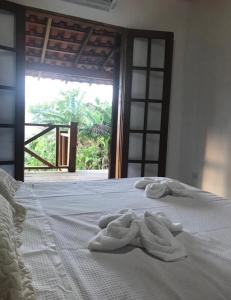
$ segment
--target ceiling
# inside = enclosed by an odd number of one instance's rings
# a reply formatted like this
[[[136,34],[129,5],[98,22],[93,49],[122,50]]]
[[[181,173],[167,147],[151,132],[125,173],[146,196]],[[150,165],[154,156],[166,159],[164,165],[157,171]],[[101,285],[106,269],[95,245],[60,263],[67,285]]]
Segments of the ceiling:
[[[61,1],[70,2],[76,4],[78,4],[95,8],[103,10],[109,11],[113,8],[115,7],[116,3],[117,0],[63,0]]]
[[[116,27],[103,25],[93,22],[84,21],[80,19],[69,17],[65,17],[58,15],[48,14],[38,10],[28,10],[26,16],[26,74],[34,76],[45,77],[60,79],[67,81],[78,81],[111,84],[113,77],[113,73],[115,66],[115,54],[119,52],[119,38],[121,34],[121,30]]]

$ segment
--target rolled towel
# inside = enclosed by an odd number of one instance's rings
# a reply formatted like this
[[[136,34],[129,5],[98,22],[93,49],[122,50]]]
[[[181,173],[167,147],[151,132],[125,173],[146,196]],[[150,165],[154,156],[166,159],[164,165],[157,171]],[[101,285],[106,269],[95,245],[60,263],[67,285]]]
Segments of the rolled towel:
[[[170,192],[170,190],[167,184],[168,183],[150,183],[152,184],[148,184],[145,189],[145,193],[148,198],[151,198],[158,199],[169,194]]]
[[[127,213],[131,213],[132,211],[131,209],[125,208],[126,209],[122,209],[113,214],[108,214],[101,217],[100,218],[98,222],[98,226],[103,229],[104,228],[112,221],[118,218],[122,215]]]
[[[140,189],[144,189],[148,184],[153,183],[155,182],[153,178],[145,177],[143,179],[139,180],[134,183],[134,187]]]
[[[98,222],[98,226],[102,229],[106,227],[107,227],[108,224],[112,221],[120,217],[121,215],[120,213],[116,213],[114,214],[110,214],[100,217],[100,218]]]
[[[163,182],[163,179],[157,178],[145,177],[139,180],[134,183],[134,187],[140,189],[145,189],[145,188],[148,184],[155,183],[159,183]],[[165,182],[168,179],[164,179]]]

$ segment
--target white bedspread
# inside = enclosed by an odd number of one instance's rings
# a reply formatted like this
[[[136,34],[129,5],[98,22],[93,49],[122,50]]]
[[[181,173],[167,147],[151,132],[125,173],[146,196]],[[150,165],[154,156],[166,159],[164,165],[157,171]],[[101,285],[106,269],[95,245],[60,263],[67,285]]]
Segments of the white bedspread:
[[[132,186],[137,179],[118,180],[70,183],[58,183],[24,184],[18,192],[16,197],[28,208],[28,213],[23,236],[24,243],[21,249],[27,265],[31,269],[38,300],[61,300],[65,299],[86,300],[185,300],[227,300],[231,299],[231,201],[223,199],[195,189],[195,198],[174,197],[170,196],[157,200],[146,198],[143,190],[138,190]],[[174,221],[178,221],[183,224],[185,232],[176,237],[186,246],[189,257],[179,262],[166,263],[154,258],[146,253],[142,249],[130,247],[110,253],[90,252],[87,248],[88,241],[99,231],[97,223],[100,216],[124,208],[133,208],[136,212],[141,213],[148,209],[154,212],[162,211]]]

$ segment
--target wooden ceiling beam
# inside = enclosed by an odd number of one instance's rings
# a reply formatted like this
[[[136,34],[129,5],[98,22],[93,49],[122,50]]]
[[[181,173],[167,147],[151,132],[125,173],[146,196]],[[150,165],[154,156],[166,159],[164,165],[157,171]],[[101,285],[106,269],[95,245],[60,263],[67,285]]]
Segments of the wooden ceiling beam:
[[[115,53],[117,53],[118,52],[120,48],[115,48],[117,49],[112,49],[112,50],[107,57],[103,64],[101,68],[103,70],[106,66]]]
[[[80,50],[77,55],[74,62],[74,66],[76,66],[78,64],[82,54],[83,54],[84,51],[90,38],[93,33],[93,28],[91,28],[87,34],[81,47]]]
[[[49,40],[50,33],[52,24],[52,17],[49,17],[47,23],[45,36],[43,45],[41,58],[40,62],[43,63],[44,63],[46,52]]]
[[[36,63],[26,63],[26,70],[29,71],[34,71],[52,73],[62,75],[77,76],[85,78],[95,79],[109,80],[109,81],[113,79],[113,74],[102,70],[98,71],[82,70],[72,67],[65,67],[52,65]]]

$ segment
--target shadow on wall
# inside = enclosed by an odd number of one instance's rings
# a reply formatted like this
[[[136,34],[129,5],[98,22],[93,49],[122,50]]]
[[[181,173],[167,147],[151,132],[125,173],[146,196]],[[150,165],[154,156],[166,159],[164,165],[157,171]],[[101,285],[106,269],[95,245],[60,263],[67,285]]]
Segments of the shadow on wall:
[[[210,192],[214,193],[222,197],[231,198],[231,123],[228,119],[230,109],[223,107],[223,111],[222,114],[218,112],[218,109],[214,109],[217,113],[209,117],[202,114],[197,113],[197,120],[193,119],[190,121],[191,125],[187,124],[184,135],[184,140],[186,141],[182,150],[182,161],[181,165],[183,177],[179,179],[189,184]],[[212,103],[210,103],[210,112],[213,112]]]
[[[185,170],[187,171],[191,170],[192,171],[187,173],[188,177],[185,181],[190,184],[199,188],[203,190],[208,191],[223,197],[230,198],[231,196],[231,138],[227,138],[227,134],[219,132],[217,129],[209,128],[210,129],[204,130],[203,135],[200,135],[200,143],[198,140],[194,140],[195,144],[198,144],[193,148],[195,149],[191,148],[191,154],[192,164],[187,167],[191,169]],[[196,146],[200,145],[200,147]]]
[[[230,36],[231,20],[231,1],[213,1],[206,0],[202,1],[194,1],[192,5],[191,13],[189,17],[184,64],[183,99],[182,118],[182,128],[179,167],[180,179],[190,184],[225,197],[231,198],[231,119],[230,117],[231,105],[230,97],[231,93],[231,78],[230,74],[231,64],[231,39],[226,36]]]
[[[229,197],[231,193],[231,168],[230,164],[231,158],[230,154],[231,152],[231,140],[224,134],[215,130],[210,130],[207,135],[206,145],[205,152],[205,158],[202,171],[201,186],[203,190],[206,190],[224,197]]]
[[[189,89],[188,97],[184,109],[184,125],[182,137],[181,166],[181,180],[186,182],[191,185],[227,198],[231,198],[231,124],[230,113],[231,109],[230,94],[230,82],[223,79],[222,74],[217,79],[218,70],[214,66],[206,64],[206,68],[202,69],[203,73],[201,81],[193,74],[195,82]]]

